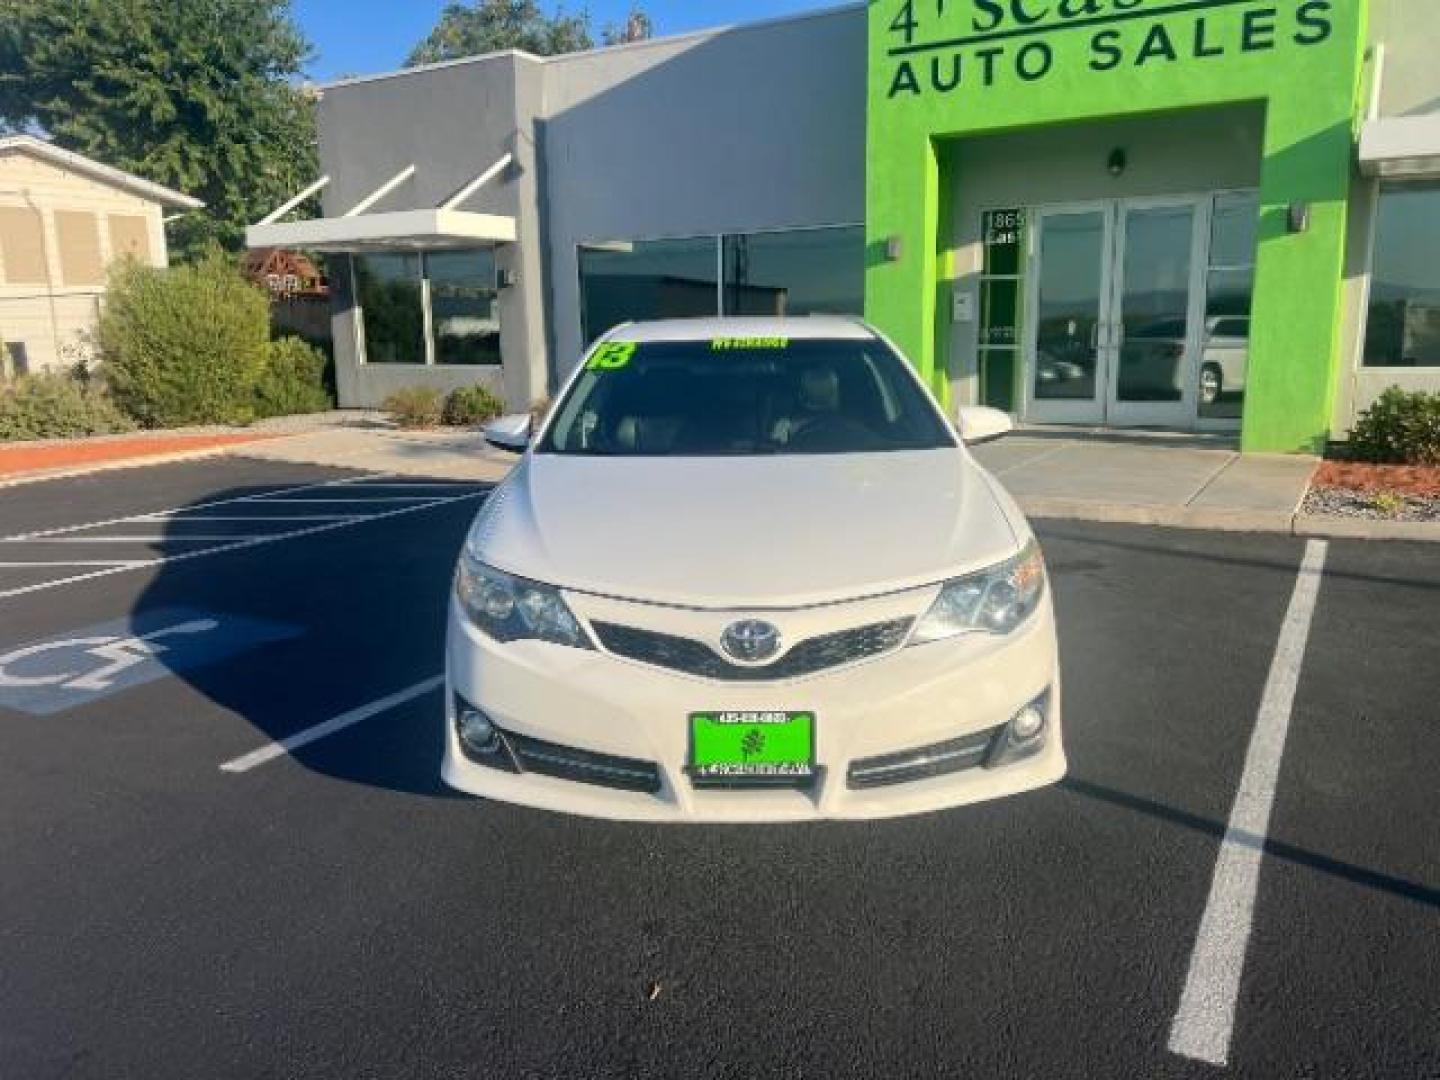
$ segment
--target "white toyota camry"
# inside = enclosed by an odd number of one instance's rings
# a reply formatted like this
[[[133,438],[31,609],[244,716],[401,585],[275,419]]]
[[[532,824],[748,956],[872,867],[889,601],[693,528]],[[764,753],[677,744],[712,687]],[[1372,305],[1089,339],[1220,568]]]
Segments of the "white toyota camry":
[[[445,781],[457,789],[495,799],[611,819],[733,822],[879,817],[935,810],[1036,788],[1064,775],[1056,637],[1044,563],[1031,529],[1010,497],[974,460],[964,444],[1004,434],[1010,419],[989,409],[961,409],[958,432],[892,344],[860,322],[832,318],[670,321],[624,326],[597,342],[536,431],[525,416],[495,423],[486,437],[525,456],[481,508],[460,558],[448,618]]]

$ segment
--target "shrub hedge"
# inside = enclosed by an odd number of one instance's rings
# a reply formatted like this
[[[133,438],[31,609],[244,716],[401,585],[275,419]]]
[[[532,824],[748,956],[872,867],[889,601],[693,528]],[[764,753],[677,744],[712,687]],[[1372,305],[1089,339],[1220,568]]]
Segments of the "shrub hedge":
[[[335,407],[326,379],[327,358],[322,352],[298,337],[286,336],[267,342],[264,365],[255,392],[255,411],[260,418],[321,412]]]
[[[147,268],[132,260],[122,260],[111,272],[106,305],[97,329],[97,339],[116,403],[145,427],[161,427],[209,423],[245,424],[255,419],[257,390],[269,360],[269,302],[264,292],[244,279],[225,256],[212,255],[195,264],[168,269]]]
[[[134,430],[135,424],[122,413],[104,390],[59,373],[38,373],[0,382],[0,441],[58,438],[119,433]]]
[[[1440,393],[1408,392],[1392,386],[1359,418],[1349,436],[1349,452],[1358,459],[1371,462],[1418,465],[1440,465]]]
[[[389,414],[396,424],[403,428],[416,428],[433,427],[440,422],[443,410],[441,393],[433,388],[421,386],[411,386],[396,390],[382,403],[382,409]]]
[[[504,411],[504,404],[491,390],[481,385],[471,385],[454,389],[445,399],[442,421],[446,425],[471,427],[481,425],[502,415]]]

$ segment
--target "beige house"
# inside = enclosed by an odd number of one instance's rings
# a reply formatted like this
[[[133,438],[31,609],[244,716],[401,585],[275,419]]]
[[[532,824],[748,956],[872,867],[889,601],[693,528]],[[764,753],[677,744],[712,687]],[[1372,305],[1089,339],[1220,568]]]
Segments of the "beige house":
[[[154,267],[168,264],[163,218],[166,211],[195,210],[203,202],[30,136],[0,137],[0,335],[10,355],[0,357],[6,372],[30,372],[69,366],[88,356],[87,338],[97,319],[104,292],[107,267],[114,260],[128,254]]]

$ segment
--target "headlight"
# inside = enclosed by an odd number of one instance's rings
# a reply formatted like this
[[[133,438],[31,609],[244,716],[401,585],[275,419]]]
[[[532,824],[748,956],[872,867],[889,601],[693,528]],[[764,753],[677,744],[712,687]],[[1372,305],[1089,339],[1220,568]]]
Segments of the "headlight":
[[[1045,568],[1038,544],[1033,539],[1019,555],[997,566],[948,582],[928,613],[917,623],[910,644],[928,643],[968,632],[980,631],[995,634],[1008,634],[1021,624],[1037,607],[1044,592]]]
[[[460,604],[476,627],[495,640],[505,642],[527,639],[538,640],[584,649],[593,648],[586,634],[558,591],[549,586],[514,577],[480,562],[466,549],[462,554],[457,568],[455,590]]]

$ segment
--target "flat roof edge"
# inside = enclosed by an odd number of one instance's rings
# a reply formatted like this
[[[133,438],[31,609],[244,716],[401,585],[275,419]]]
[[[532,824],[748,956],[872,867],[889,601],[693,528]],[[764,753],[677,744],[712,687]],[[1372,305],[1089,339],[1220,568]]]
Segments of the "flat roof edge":
[[[614,45],[602,45],[590,49],[550,56],[541,56],[519,49],[502,50],[387,71],[318,82],[316,86],[321,92],[433,72],[466,65],[486,63],[513,56],[542,66],[594,58],[598,56],[674,45],[733,32],[765,29],[779,25],[835,16],[867,8],[867,0],[852,0],[847,3],[746,22],[721,25]]]

